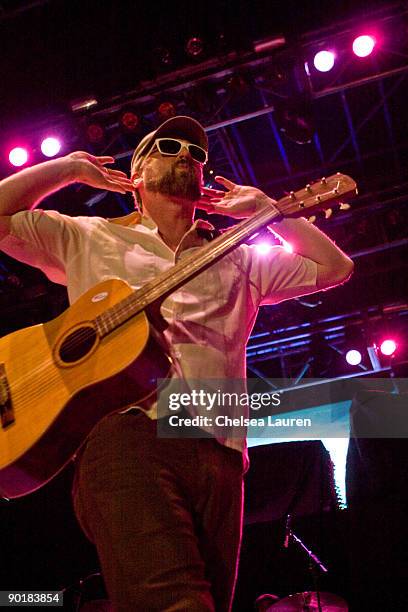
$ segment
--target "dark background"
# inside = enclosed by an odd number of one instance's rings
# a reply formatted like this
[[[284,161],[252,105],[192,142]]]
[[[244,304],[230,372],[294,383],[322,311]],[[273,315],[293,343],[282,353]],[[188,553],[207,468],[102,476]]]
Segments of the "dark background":
[[[0,26],[2,50],[0,64],[2,79],[2,123],[5,128],[11,123],[19,126],[22,121],[45,118],[47,113],[64,112],[70,100],[91,92],[99,96],[114,96],[135,87],[142,81],[152,77],[153,50],[158,47],[169,47],[176,58],[174,63],[179,66],[185,63],[182,44],[193,35],[201,35],[209,49],[216,47],[216,39],[222,34],[226,40],[226,46],[237,51],[249,49],[252,41],[275,34],[283,33],[296,43],[300,34],[315,30],[394,4],[380,1],[331,2],[261,1],[226,0],[191,3],[175,0],[168,2],[84,1],[44,0],[30,2],[15,0],[3,1],[0,5]]]

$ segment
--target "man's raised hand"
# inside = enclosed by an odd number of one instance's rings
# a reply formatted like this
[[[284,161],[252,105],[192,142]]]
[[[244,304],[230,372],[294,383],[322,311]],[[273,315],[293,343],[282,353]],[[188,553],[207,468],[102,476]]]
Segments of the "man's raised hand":
[[[73,171],[72,176],[74,182],[80,182],[96,188],[117,192],[124,194],[128,191],[134,191],[134,187],[131,181],[129,180],[124,172],[106,167],[106,164],[114,163],[115,159],[110,156],[95,156],[87,152],[81,151],[77,151],[66,156],[72,164]]]
[[[196,205],[210,214],[215,214],[226,215],[238,219],[245,218],[267,206],[274,206],[275,202],[259,189],[251,186],[244,186],[238,185],[227,179],[221,176],[216,176],[215,180],[224,187],[228,191],[223,191],[206,188],[202,189],[202,197]]]

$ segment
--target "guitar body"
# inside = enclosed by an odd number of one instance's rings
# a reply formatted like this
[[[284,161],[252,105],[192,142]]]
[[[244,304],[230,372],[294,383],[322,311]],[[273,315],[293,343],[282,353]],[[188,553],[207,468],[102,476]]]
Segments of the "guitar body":
[[[163,342],[150,323],[144,311],[136,315],[105,336],[98,335],[93,324],[96,317],[134,293],[131,287],[122,280],[110,279],[99,284],[87,292],[67,310],[52,321],[17,331],[0,340],[0,404],[1,415],[0,438],[0,494],[8,498],[19,497],[37,489],[48,481],[67,464],[96,423],[106,415],[130,405],[140,405],[155,398],[158,378],[169,377],[172,362],[163,348]]]

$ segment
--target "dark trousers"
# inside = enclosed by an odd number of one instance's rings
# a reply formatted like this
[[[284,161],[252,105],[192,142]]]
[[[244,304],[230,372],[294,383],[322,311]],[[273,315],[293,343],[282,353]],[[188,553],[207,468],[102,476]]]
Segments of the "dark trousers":
[[[236,576],[241,534],[243,493],[243,463],[241,454],[220,444],[212,438],[179,439],[157,438],[156,423],[142,413],[134,411],[129,413],[111,415],[100,422],[91,433],[79,456],[73,490],[74,507],[79,521],[87,536],[96,545],[108,593],[115,609],[119,612],[153,611],[226,612],[230,610]]]

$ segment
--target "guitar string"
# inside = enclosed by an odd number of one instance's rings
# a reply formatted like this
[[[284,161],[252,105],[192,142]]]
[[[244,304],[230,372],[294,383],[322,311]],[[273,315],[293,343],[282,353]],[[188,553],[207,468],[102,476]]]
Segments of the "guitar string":
[[[59,367],[55,359],[52,358],[52,352],[51,357],[44,360],[34,368],[30,368],[30,374],[25,373],[12,381],[8,381],[10,390],[12,392],[12,396],[16,398],[21,396],[25,392],[20,389],[25,386],[30,378],[35,378],[37,387],[42,383],[47,387],[47,380],[44,375],[51,366],[56,368],[56,372],[63,372],[64,368],[68,368],[71,366],[65,366],[59,369]],[[71,367],[75,368],[75,362],[73,362]],[[73,343],[79,346],[80,343]],[[103,341],[103,338],[99,339]]]
[[[49,366],[43,367],[40,375],[35,375],[32,371],[29,376],[26,375],[24,379],[21,377],[17,385],[15,380],[9,386],[11,395],[14,402],[13,408],[16,416],[20,409],[24,409],[32,404],[32,400],[41,397],[44,391],[50,390],[54,387],[60,389],[63,382],[60,371],[54,369],[50,371]],[[103,370],[103,363],[99,368]],[[40,370],[37,367],[37,372]],[[79,389],[74,390],[79,392]]]
[[[30,372],[29,378],[25,377],[25,380],[20,381],[25,383],[25,388],[19,391],[16,390],[15,380],[11,386],[14,390],[13,399],[16,400],[21,396],[21,401],[13,406],[16,419],[20,412],[24,410],[28,407],[32,406],[31,400],[34,398],[39,398],[44,390],[55,388],[60,389],[61,387],[61,377],[59,374],[60,371],[55,369],[51,372],[43,372],[43,377],[35,377],[34,381],[34,372]],[[33,386],[27,394],[27,388],[31,378],[33,381]],[[76,389],[77,392],[80,389]],[[49,409],[45,407],[47,411]],[[21,386],[21,384],[16,386]]]
[[[30,368],[30,377],[35,376],[41,376],[44,371],[51,366],[59,367],[55,359],[53,358],[51,352],[51,358],[44,360],[34,368]],[[25,373],[11,382],[9,382],[10,389],[13,390],[13,395],[18,392],[20,386],[26,384],[27,378],[27,374]],[[65,347],[69,344],[69,349],[77,348],[81,343],[76,340],[66,343]],[[85,330],[82,334],[77,334],[77,336],[82,335],[82,338],[85,338],[87,333]],[[99,335],[99,341],[103,341],[104,336],[100,337]],[[36,378],[38,383],[42,382],[42,378],[38,379]],[[72,367],[75,367],[75,362],[73,362]],[[65,367],[69,367],[71,366],[63,366]]]
[[[51,358],[45,360],[34,368],[30,368],[30,373],[29,378],[26,373],[14,380],[9,382],[9,386],[12,397],[16,399],[26,395],[24,388],[27,384],[27,379],[35,377],[37,390],[41,382],[44,388],[48,387],[48,380],[46,376],[44,377],[51,366],[58,368],[56,361],[52,357],[52,352],[51,354]],[[69,343],[71,348],[75,348],[81,344],[76,340]],[[34,388],[31,393],[30,397],[31,399],[37,392]],[[56,369],[57,378],[59,378],[58,373],[63,371],[63,369]],[[86,336],[86,330],[81,334],[77,334],[77,336]],[[75,362],[73,362],[72,367],[75,368]],[[102,341],[104,336],[98,338]]]
[[[51,366],[56,373],[60,373],[61,377],[65,369],[74,368],[79,365],[72,361],[72,366],[66,365],[61,367],[52,356],[52,351],[51,353],[51,357],[44,360],[34,368],[32,368],[24,364],[30,370],[30,374],[25,373],[13,380],[8,382],[10,390],[13,391],[13,397],[19,396],[19,391],[23,386],[27,384],[27,380],[34,378],[38,386],[39,384],[44,382],[47,388],[46,378],[44,380],[43,376]],[[132,325],[136,325],[135,319],[132,323]],[[99,339],[103,342],[103,337]],[[81,343],[75,343],[78,345]],[[86,357],[85,353],[84,357]]]

